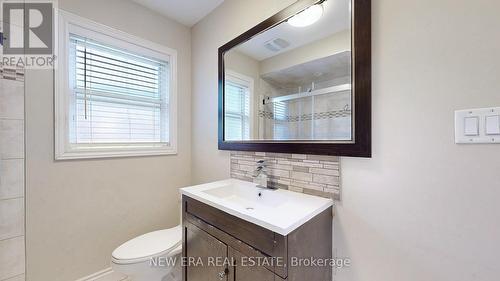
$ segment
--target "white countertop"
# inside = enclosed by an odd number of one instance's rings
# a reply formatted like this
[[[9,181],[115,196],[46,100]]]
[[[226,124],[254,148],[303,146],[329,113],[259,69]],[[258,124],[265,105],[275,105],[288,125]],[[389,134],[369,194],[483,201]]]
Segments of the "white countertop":
[[[227,213],[285,236],[328,208],[333,205],[333,200],[315,196],[284,190],[272,190],[257,188],[256,184],[235,179],[229,179],[210,183],[187,187],[181,189],[181,194],[197,200]]]

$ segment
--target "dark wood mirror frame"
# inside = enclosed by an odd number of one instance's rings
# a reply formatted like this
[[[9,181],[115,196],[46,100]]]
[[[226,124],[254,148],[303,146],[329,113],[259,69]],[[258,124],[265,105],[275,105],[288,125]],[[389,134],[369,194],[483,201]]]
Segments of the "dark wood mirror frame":
[[[225,77],[224,62],[224,54],[228,51],[257,35],[281,23],[292,16],[312,5],[324,0],[300,0],[252,28],[219,48],[218,61],[218,84],[219,90],[218,99],[218,150],[245,151],[325,155],[360,157],[371,157],[371,0],[352,0],[352,70],[354,113],[353,131],[355,143],[332,143],[317,141],[308,142],[255,140],[251,141],[224,141],[224,81]]]

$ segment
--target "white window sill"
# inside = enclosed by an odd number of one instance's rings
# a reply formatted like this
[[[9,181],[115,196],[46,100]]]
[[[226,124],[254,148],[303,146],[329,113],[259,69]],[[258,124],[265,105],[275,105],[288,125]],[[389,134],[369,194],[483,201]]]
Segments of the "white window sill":
[[[91,146],[84,147],[86,146],[71,147],[67,148],[63,151],[56,151],[55,158],[57,160],[88,159],[106,158],[129,157],[150,156],[173,155],[177,155],[177,148],[167,145],[150,145],[130,146],[124,145],[126,146],[105,146],[101,147]]]

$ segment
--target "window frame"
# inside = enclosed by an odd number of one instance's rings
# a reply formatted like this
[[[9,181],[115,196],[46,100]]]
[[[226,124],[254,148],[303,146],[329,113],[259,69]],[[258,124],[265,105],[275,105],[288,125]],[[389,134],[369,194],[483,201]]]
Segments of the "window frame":
[[[255,98],[254,87],[254,79],[251,77],[240,73],[233,70],[226,70],[225,77],[225,81],[231,81],[232,83],[247,86],[249,90],[249,139],[253,139],[255,132],[255,123],[254,118],[255,114],[254,109],[255,111],[255,101],[254,96]],[[225,119],[225,114],[224,117]]]
[[[55,71],[54,116],[55,128],[55,160],[118,157],[170,155],[177,155],[177,51],[172,49],[106,26],[59,9],[57,17],[58,32],[56,32],[56,41],[57,67]],[[69,140],[70,129],[69,112],[72,96],[69,86],[69,39],[70,33],[90,38],[96,41],[124,50],[161,60],[168,61],[170,66],[169,101],[169,134],[169,143],[123,143],[101,144],[72,144]]]

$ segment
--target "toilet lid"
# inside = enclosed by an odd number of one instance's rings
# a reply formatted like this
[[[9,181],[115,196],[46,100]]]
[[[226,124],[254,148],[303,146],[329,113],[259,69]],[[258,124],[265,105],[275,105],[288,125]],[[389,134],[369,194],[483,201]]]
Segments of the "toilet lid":
[[[114,250],[111,257],[116,261],[129,261],[131,260],[138,261],[150,258],[159,255],[170,252],[178,247],[182,241],[182,230],[181,226],[176,226],[176,227],[168,229],[151,232],[132,239],[126,242]]]

